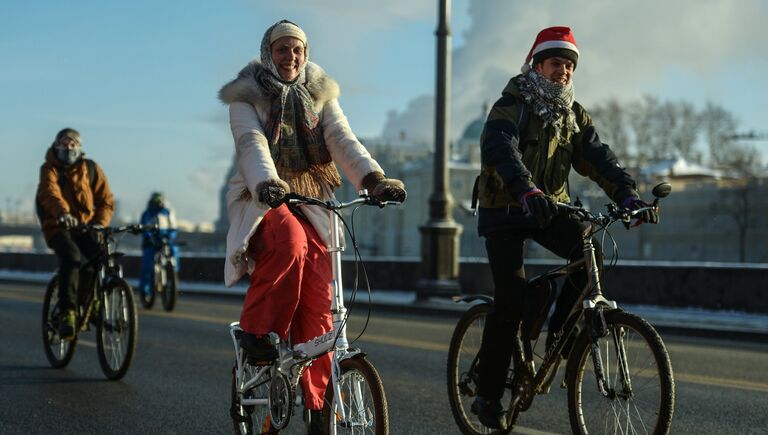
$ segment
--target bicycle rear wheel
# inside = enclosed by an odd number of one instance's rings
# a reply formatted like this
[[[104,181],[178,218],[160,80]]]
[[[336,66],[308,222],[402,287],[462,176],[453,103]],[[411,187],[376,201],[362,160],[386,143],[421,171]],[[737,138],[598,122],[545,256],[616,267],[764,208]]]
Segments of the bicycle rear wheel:
[[[104,374],[109,380],[117,380],[123,378],[130,366],[135,352],[138,330],[138,322],[133,291],[127,282],[118,278],[113,278],[103,287],[99,321],[97,328],[97,351],[101,367]]]
[[[178,285],[178,275],[173,264],[169,261],[164,266],[164,274],[163,289],[161,293],[163,308],[167,311],[172,311],[175,305]]]
[[[344,359],[339,362],[341,373],[338,383],[341,395],[341,403],[337,403],[332,382],[329,382],[325,396],[325,405],[323,409],[323,420],[326,433],[345,434],[372,434],[383,435],[389,433],[388,407],[382,382],[377,371],[371,363],[361,355],[353,358]]]
[[[236,385],[236,373],[237,365],[235,364],[232,371],[231,396],[231,405],[230,414],[233,420],[234,434],[239,435],[264,434],[275,434],[279,432],[271,425],[271,421],[268,403],[269,389],[269,375],[247,391],[243,393],[241,398],[238,395]],[[249,379],[254,378],[256,367],[246,364],[244,368],[244,378]],[[243,405],[242,399],[249,400],[258,400],[261,404],[251,405]]]
[[[568,385],[568,403],[571,426],[574,434],[617,433],[631,434],[638,433],[665,434],[669,432],[674,406],[674,381],[670,360],[662,339],[651,325],[639,317],[619,310],[604,313],[609,332],[606,336],[598,339],[599,350],[608,396],[604,396],[597,387],[589,333],[583,333],[575,345],[569,359],[566,377]]]
[[[481,423],[476,415],[470,409],[477,395],[478,383],[478,354],[482,341],[483,332],[488,314],[492,309],[492,304],[484,303],[473,306],[463,314],[454,330],[449,347],[447,365],[447,381],[449,402],[454,419],[463,434],[472,435],[480,435],[500,432],[488,428]],[[500,403],[508,405],[511,400],[510,390],[506,388]],[[512,428],[517,418],[519,411],[515,410],[508,422],[508,433]]]
[[[71,360],[75,351],[77,339],[77,334],[72,341],[63,340],[59,337],[58,318],[58,301],[59,279],[56,273],[49,282],[46,291],[44,299],[42,315],[42,335],[45,353],[48,360],[52,367],[57,368],[65,368]]]

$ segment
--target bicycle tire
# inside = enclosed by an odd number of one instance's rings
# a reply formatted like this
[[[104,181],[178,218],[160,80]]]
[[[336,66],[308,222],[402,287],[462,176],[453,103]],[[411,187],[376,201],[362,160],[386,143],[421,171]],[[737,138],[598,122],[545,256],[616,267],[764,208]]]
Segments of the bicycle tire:
[[[493,308],[492,304],[482,303],[471,307],[462,315],[453,332],[449,347],[447,363],[447,383],[449,403],[454,420],[463,434],[468,435],[480,435],[494,433],[510,433],[520,412],[515,410],[508,421],[508,427],[506,431],[492,430],[483,425],[471,410],[471,405],[477,394],[476,356],[480,348],[485,321],[489,313]],[[510,391],[507,387],[500,402],[509,404],[512,400]]]
[[[149,286],[149,293],[145,293],[143,289],[139,289],[140,297],[142,304],[143,308],[147,309],[151,309],[154,305],[157,293],[160,291],[160,278],[159,267],[156,265],[153,266],[152,278],[151,282]]]
[[[178,275],[173,264],[169,261],[164,265],[165,271],[165,284],[162,292],[161,293],[162,303],[164,310],[169,312],[172,311],[175,306],[178,286]]]
[[[48,284],[44,298],[42,314],[42,336],[46,357],[53,368],[63,368],[67,366],[73,357],[76,348],[77,338],[77,331],[73,340],[69,341],[61,339],[58,334],[58,329],[56,315],[58,296],[58,275],[54,274]]]
[[[233,422],[233,426],[235,435],[250,435],[257,434],[261,435],[276,434],[280,432],[271,425],[271,419],[269,413],[269,409],[266,404],[261,406],[253,405],[241,405],[237,394],[236,383],[236,372],[237,366],[235,362],[232,371],[231,394],[231,407],[230,412]],[[247,391],[244,395],[245,398],[260,398],[267,402],[269,390],[269,380],[267,379]],[[253,367],[249,365],[246,365],[246,371]],[[258,428],[258,431],[254,431],[254,427]]]
[[[340,374],[338,381],[342,397],[342,408],[347,419],[343,421],[341,413],[337,409],[337,405],[332,382],[329,382],[325,395],[325,404],[323,408],[323,424],[325,428],[325,433],[348,434],[369,433],[379,435],[389,434],[388,406],[382,381],[375,367],[362,354],[352,358],[344,359],[339,362]],[[361,397],[362,401],[354,400]],[[351,393],[354,388],[355,394]]]
[[[102,372],[109,380],[118,380],[125,376],[132,362],[136,347],[138,331],[138,321],[134,296],[131,286],[124,280],[120,278],[112,278],[103,288],[100,293],[100,316],[97,326],[97,351]]]
[[[605,312],[605,318],[608,329],[608,335],[599,339],[603,369],[609,393],[608,399],[598,391],[594,376],[584,376],[590,371],[587,367],[592,366],[590,333],[586,330],[578,339],[569,358],[566,374],[568,389],[568,404],[571,427],[574,434],[611,432],[622,428],[622,433],[635,433],[635,429],[643,433],[665,434],[669,432],[674,409],[674,379],[668,353],[660,336],[650,324],[638,316],[618,310]],[[623,344],[625,358],[629,373],[629,394],[621,378],[619,368],[621,358],[617,357],[618,343]]]

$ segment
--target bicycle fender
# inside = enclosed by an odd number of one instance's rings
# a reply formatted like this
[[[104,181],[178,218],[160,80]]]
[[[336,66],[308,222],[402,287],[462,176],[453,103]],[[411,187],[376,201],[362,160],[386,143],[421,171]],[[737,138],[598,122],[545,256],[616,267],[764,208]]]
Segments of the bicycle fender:
[[[363,358],[367,356],[367,354],[360,349],[354,348],[352,348],[347,350],[339,359],[339,361],[355,358]]]

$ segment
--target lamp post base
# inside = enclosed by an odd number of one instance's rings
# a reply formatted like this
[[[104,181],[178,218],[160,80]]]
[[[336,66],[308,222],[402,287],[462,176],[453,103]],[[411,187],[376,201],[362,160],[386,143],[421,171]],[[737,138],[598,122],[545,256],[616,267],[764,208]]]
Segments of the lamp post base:
[[[421,249],[422,255],[422,277],[417,284],[416,291],[418,300],[423,300],[433,297],[449,298],[460,293],[458,278],[459,266],[458,267],[459,237],[462,231],[462,227],[453,221],[442,220],[440,221],[431,221],[420,228],[422,243]]]

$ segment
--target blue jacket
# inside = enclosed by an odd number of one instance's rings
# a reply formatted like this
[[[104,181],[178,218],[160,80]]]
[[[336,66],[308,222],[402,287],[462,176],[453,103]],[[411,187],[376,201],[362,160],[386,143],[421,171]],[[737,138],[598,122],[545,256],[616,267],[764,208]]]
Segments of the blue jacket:
[[[159,238],[167,238],[171,243],[176,239],[177,233],[175,214],[172,210],[167,207],[157,209],[150,207],[143,212],[139,223],[146,225],[154,225],[158,228],[158,232],[150,231],[146,231],[143,235],[142,248],[157,247],[161,246]]]

